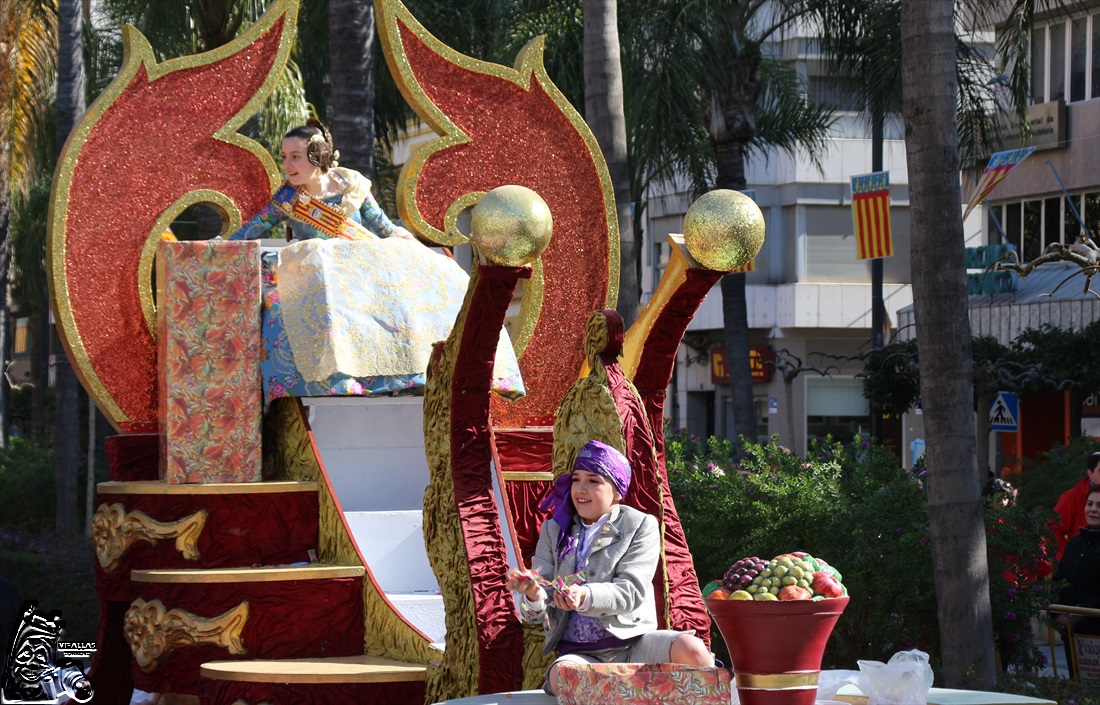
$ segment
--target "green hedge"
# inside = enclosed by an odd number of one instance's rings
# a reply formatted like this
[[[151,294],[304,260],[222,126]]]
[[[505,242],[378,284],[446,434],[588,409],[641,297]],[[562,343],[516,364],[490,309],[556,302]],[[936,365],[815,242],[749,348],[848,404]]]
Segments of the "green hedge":
[[[842,572],[851,600],[835,631],[826,656],[826,667],[854,668],[858,659],[886,660],[897,651],[920,647],[938,661],[939,639],[923,470],[903,469],[889,450],[864,442],[815,444],[806,458],[792,454],[774,440],[766,446],[748,444],[747,458],[735,463],[730,442],[717,438],[701,439],[670,428],[666,432],[666,458],[671,489],[702,585],[723,575],[730,564],[746,556],[770,557],[799,549],[823,558]],[[1002,661],[1030,668],[1041,657],[1029,646],[1030,620],[1038,605],[1049,602],[1044,581],[1029,580],[1021,571],[1026,567],[1029,575],[1041,572],[1044,516],[1023,507],[988,507],[992,615]],[[715,631],[714,646],[720,651],[723,644]]]

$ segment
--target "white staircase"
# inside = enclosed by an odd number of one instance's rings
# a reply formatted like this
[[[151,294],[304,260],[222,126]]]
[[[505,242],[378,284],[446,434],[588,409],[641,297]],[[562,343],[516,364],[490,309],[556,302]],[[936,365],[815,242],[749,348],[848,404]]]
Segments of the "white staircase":
[[[362,555],[383,592],[404,617],[441,647],[445,636],[444,610],[437,581],[428,562],[423,536],[423,496],[429,480],[424,450],[422,396],[365,398],[353,397],[303,398],[320,455]]]

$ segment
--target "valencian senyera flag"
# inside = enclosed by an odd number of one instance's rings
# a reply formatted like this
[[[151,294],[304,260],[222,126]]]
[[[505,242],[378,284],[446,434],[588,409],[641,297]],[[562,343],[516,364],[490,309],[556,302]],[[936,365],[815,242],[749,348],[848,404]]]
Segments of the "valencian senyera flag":
[[[852,177],[851,183],[853,198],[852,206],[855,231],[857,242],[858,259],[871,259],[893,256],[893,249],[890,211],[889,173],[884,171]]]
[[[989,162],[963,215],[964,221],[973,209],[985,199],[1007,175],[1012,169],[1035,151],[1035,146],[1000,152],[992,155]]]
[[[754,271],[754,264],[755,258],[750,260],[740,268],[731,270],[731,273],[745,273]],[[751,198],[754,203],[757,202],[757,194],[756,190],[750,189],[745,189],[740,192]]]

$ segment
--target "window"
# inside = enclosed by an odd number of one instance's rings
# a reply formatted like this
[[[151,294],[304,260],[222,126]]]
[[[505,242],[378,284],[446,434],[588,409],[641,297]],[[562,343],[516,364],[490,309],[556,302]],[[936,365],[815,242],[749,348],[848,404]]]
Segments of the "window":
[[[1088,17],[1073,20],[1071,33],[1072,37],[1070,67],[1070,102],[1085,101],[1086,91],[1087,55],[1088,31]]]
[[[807,81],[807,89],[809,102],[814,105],[821,105],[833,108],[842,112],[862,112],[867,108],[858,93],[854,81],[841,77],[810,75]]]
[[[988,222],[988,243],[993,244],[1004,242],[1016,246],[1022,260],[1031,260],[1040,255],[1046,247],[1055,242],[1066,244],[1073,243],[1080,231],[1080,223],[1064,197],[1049,197],[1039,200],[1031,200],[997,204],[990,207]],[[1100,192],[1072,194],[1073,206],[1095,234],[1100,227]],[[1003,238],[997,226],[998,222],[1004,231]]]
[[[1090,15],[1077,17],[1069,21],[1059,20],[1046,25],[1040,25],[1033,30],[1030,55],[1032,72],[1031,79],[1031,90],[1033,104],[1061,100],[1076,102],[1100,97],[1100,13]]]

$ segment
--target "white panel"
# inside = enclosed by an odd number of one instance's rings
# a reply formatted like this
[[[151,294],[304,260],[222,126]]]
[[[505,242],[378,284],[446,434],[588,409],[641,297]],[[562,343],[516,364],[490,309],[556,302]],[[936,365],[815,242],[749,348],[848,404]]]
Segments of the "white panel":
[[[750,328],[772,328],[777,324],[776,305],[776,288],[768,286],[748,286],[747,290],[748,312],[748,323]]]
[[[422,508],[424,490],[430,480],[423,446],[421,397],[345,398],[339,400],[317,399],[303,400],[309,408],[310,422],[322,461],[344,511],[395,510],[418,510]]]
[[[432,647],[441,648],[445,638],[446,629],[445,624],[445,612],[441,595],[415,594],[403,594],[387,593],[386,597],[407,620],[427,635],[433,642]]]
[[[862,393],[862,381],[858,379],[806,379],[807,407],[806,416],[864,416],[869,414],[869,405]]]
[[[817,320],[819,319],[817,287],[806,286],[802,285],[796,285],[795,298],[797,308],[795,318],[795,325],[799,327],[817,327]]]
[[[438,583],[430,567],[423,538],[423,519],[421,511],[383,511],[377,512],[344,512],[352,533],[366,562],[379,585],[386,592],[422,592],[426,594],[438,594]]]
[[[841,291],[841,302],[835,313],[840,317],[837,325],[830,327],[857,328],[870,328],[871,290],[870,286],[845,285],[840,287]],[[827,315],[828,311],[823,311],[823,318]]]

